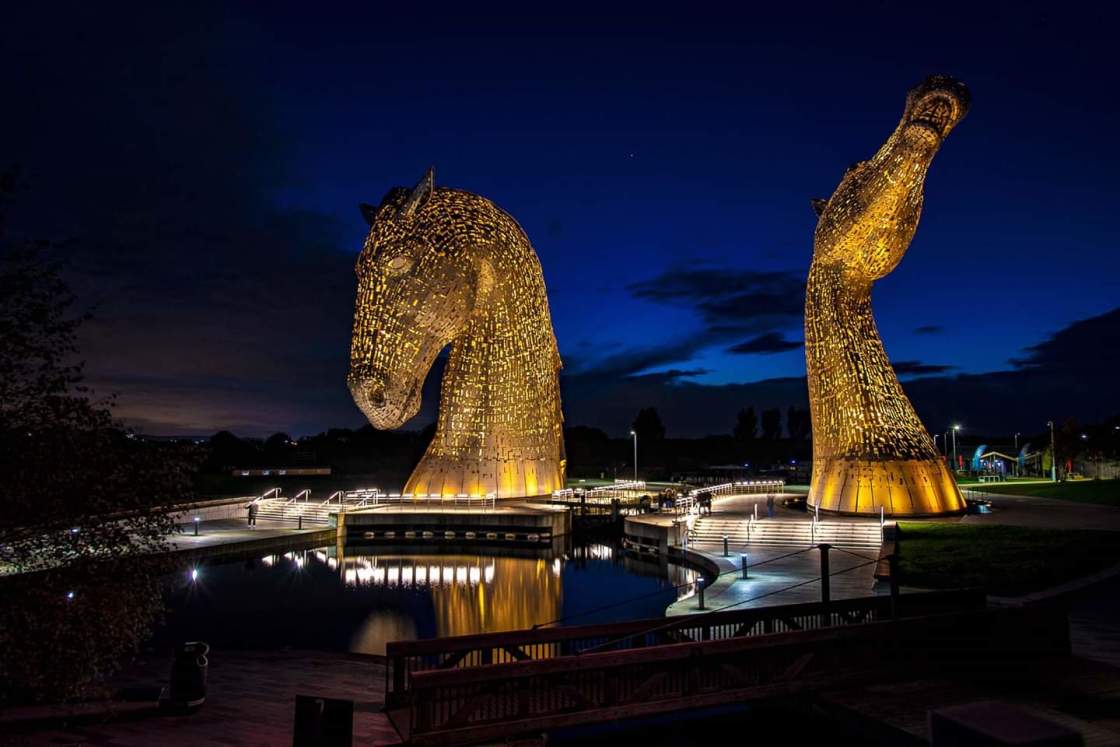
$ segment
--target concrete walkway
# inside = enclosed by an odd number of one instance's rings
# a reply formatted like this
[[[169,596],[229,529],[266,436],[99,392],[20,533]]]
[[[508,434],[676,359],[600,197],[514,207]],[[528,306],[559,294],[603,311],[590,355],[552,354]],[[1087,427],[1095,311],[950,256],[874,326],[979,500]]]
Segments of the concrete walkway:
[[[708,610],[727,607],[732,610],[820,601],[820,551],[814,548],[730,544],[728,558],[722,557],[722,543],[690,543],[688,549],[702,554],[721,568],[721,574],[705,592],[705,605]],[[830,552],[830,598],[835,599],[862,597],[876,593],[874,571],[877,554],[870,550],[847,551],[833,548]],[[716,499],[713,503],[713,515],[725,519],[740,517],[744,522],[753,515],[757,503],[759,517],[767,517],[766,495],[745,495]],[[666,616],[697,613],[698,598],[694,595],[677,601],[666,610]],[[787,509],[776,503],[774,520],[811,522],[812,515],[807,512]],[[748,557],[748,580],[741,579],[739,555],[744,551]],[[878,522],[878,518],[860,519],[855,517],[854,522]]]
[[[401,740],[381,710],[384,699],[384,664],[372,657],[304,651],[259,652],[212,650],[209,659],[207,702],[193,715],[181,716],[163,715],[152,707],[120,703],[118,718],[92,718],[68,727],[43,727],[18,720],[35,714],[35,709],[9,709],[0,722],[4,744],[38,745],[91,745],[193,747],[197,745],[292,745],[296,694],[354,700],[353,744],[394,745]],[[166,686],[171,666],[170,657],[152,657],[138,661],[113,683],[119,687]],[[66,718],[66,707],[55,707],[57,720]]]
[[[292,543],[306,543],[319,542],[323,544],[334,543],[336,530],[317,526],[298,530],[296,522],[259,520],[255,528],[249,527],[245,520],[220,519],[199,522],[199,532],[195,537],[193,525],[181,525],[182,531],[168,537],[171,552],[204,555],[208,556],[280,548]]]
[[[748,580],[741,579],[738,550],[729,558],[721,557],[722,547],[690,545],[690,550],[701,553],[720,567],[721,574],[705,592],[705,605],[708,611],[724,608],[731,610],[821,601],[820,551],[816,549],[762,547],[746,549],[748,557]],[[841,599],[861,597],[879,593],[888,593],[888,589],[876,589],[874,571],[876,556],[868,551],[841,551],[833,548],[830,552],[830,599]],[[667,607],[666,616],[693,614],[699,611],[697,597],[691,594]]]
[[[993,510],[991,514],[970,514],[959,518],[960,522],[974,525],[991,524],[1048,529],[1094,529],[1120,532],[1120,508],[1105,505],[1089,504],[1051,498],[983,493],[982,497],[991,501]],[[970,494],[981,493],[981,490],[969,487]]]

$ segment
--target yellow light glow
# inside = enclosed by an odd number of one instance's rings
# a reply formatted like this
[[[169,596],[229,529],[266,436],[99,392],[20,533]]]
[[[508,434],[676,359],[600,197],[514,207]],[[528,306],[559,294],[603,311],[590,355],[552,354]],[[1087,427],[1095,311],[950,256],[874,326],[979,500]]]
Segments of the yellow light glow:
[[[527,238],[514,219],[486,199],[468,192],[434,187],[431,171],[413,190],[392,189],[378,208],[362,207],[372,226],[357,264],[358,286],[348,384],[357,404],[376,428],[397,428],[419,411],[421,385],[438,352],[450,343],[451,348],[442,383],[436,435],[405,486],[404,494],[450,498],[472,494],[497,494],[498,498],[543,495],[565,486],[565,464],[558,373],[561,364],[553,332],[540,262]]]
[[[850,168],[829,201],[813,201],[820,217],[814,236],[814,254],[806,289],[805,344],[810,403],[812,412],[814,463],[808,505],[842,513],[908,515],[931,515],[963,511],[964,505],[959,489],[904,392],[887,358],[871,310],[871,285],[897,267],[912,240],[921,213],[926,171],[944,139],[966,114],[970,98],[966,87],[951,79],[935,75],[910,91],[901,123],[873,157]]]

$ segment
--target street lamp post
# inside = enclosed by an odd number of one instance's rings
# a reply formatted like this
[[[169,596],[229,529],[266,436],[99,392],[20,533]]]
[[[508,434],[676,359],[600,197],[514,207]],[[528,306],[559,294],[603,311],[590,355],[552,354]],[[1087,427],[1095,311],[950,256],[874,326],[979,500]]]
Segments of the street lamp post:
[[[940,449],[938,446],[938,438],[940,438],[941,434],[933,434],[935,449],[940,455]]]
[[[1054,430],[1054,423],[1051,419],[1047,424],[1050,430],[1051,440],[1051,460],[1052,464],[1051,469],[1051,476],[1052,482],[1057,482],[1057,465],[1056,442]]]
[[[1015,475],[1019,477],[1019,438],[1021,434],[1019,431],[1014,434],[1015,450],[1016,459],[1015,464]]]
[[[960,424],[954,424],[951,431],[952,435],[953,468],[954,472],[956,472],[958,466],[957,455],[957,433],[960,429]]]
[[[632,430],[629,432],[633,439],[633,457],[634,477],[634,481],[638,482],[638,444],[636,431]]]

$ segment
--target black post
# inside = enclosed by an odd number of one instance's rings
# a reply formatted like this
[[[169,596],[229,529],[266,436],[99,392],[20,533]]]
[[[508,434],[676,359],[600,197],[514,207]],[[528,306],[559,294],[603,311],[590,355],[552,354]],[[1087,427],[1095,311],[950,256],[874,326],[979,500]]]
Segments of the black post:
[[[302,513],[300,513],[298,517],[298,529],[302,530]]]
[[[890,580],[890,614],[892,619],[897,619],[898,615],[899,586],[898,579],[897,554],[892,553],[888,557]]]
[[[723,536],[723,557],[729,557],[728,544],[728,537],[725,533]]]
[[[824,610],[821,616],[822,626],[825,627],[831,626],[831,616],[829,611],[830,597],[830,579],[829,556],[830,545],[826,543],[818,544],[820,556],[821,580],[821,599]]]

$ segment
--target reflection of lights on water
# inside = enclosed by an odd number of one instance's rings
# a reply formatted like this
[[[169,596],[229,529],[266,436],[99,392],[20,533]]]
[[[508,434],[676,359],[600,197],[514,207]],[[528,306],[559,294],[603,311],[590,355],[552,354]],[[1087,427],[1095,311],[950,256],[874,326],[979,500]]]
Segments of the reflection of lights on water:
[[[261,563],[266,566],[270,567],[274,565],[276,561],[276,556],[272,555],[268,555],[261,558]]]
[[[369,585],[376,586],[407,587],[474,586],[493,583],[495,576],[495,562],[491,560],[485,564],[431,565],[400,560],[383,560],[376,558],[351,558],[344,561],[345,566],[340,575],[346,586]],[[557,574],[560,568],[558,559],[554,564]],[[328,562],[328,567],[337,568],[337,560],[333,565]]]
[[[324,563],[329,565],[330,559],[325,552],[318,550],[314,552],[314,556],[319,562]]]
[[[562,564],[559,558],[554,558],[552,565],[552,571],[555,576],[560,576]]]
[[[584,546],[573,548],[573,555],[578,558],[582,559],[603,560],[612,560],[615,555],[614,548],[608,545],[602,544],[591,544]]]

